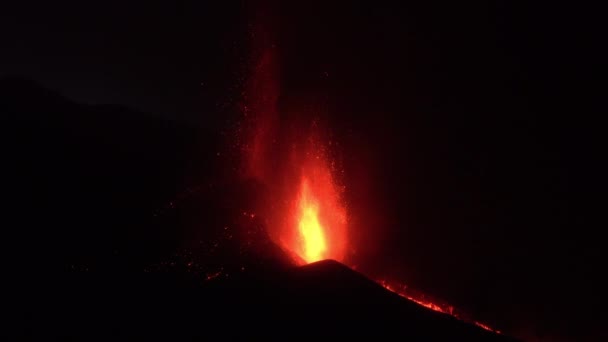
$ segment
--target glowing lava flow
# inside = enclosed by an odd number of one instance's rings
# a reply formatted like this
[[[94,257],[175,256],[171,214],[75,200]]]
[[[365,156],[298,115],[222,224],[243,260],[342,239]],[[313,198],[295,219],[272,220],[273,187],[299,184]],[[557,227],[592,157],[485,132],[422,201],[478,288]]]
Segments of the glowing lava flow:
[[[455,314],[452,306],[444,306],[428,301],[417,299],[405,293],[405,290],[398,290],[384,281],[379,281],[379,284],[388,290],[399,295],[400,296],[405,298],[420,305],[435,311],[451,315],[458,318],[458,315]]]
[[[501,330],[496,330],[485,324],[473,320],[467,319],[460,314],[454,311],[454,307],[446,305],[441,305],[428,300],[416,298],[413,296],[405,292],[405,286],[400,286],[404,290],[400,290],[390,285],[385,281],[379,281],[378,283],[382,286],[388,290],[417,304],[437,312],[448,314],[460,320],[471,323],[483,329],[497,334],[501,334]]]

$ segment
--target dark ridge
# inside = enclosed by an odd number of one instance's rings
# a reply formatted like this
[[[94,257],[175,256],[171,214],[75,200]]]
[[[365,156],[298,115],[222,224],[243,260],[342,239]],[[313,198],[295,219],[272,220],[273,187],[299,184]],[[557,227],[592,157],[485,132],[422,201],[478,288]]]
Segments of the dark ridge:
[[[328,259],[308,264],[299,268],[296,274],[300,282],[317,282],[325,284],[325,286],[333,284],[343,284],[369,289],[378,289],[378,284],[336,260]],[[322,277],[322,281],[318,279]]]
[[[6,238],[12,242],[8,249],[16,269],[54,272],[81,266],[89,269],[142,268],[150,262],[167,257],[179,244],[179,232],[154,225],[154,214],[187,188],[211,178],[213,170],[208,168],[216,153],[214,137],[205,134],[196,127],[161,119],[120,106],[91,106],[72,102],[55,92],[23,78],[9,77],[0,80],[0,153],[2,160],[3,207],[5,211]]]
[[[45,87],[39,83],[31,79],[17,75],[5,75],[0,78],[0,89],[3,94],[16,95],[18,94],[24,97],[36,98],[38,101],[46,99],[51,99],[60,100],[64,102],[68,101],[66,98],[57,92]]]

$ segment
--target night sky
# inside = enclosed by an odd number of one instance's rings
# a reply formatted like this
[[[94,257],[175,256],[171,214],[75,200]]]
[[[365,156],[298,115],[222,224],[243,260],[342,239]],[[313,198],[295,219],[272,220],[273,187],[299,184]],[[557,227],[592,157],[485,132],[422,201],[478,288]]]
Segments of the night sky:
[[[2,13],[2,74],[21,75],[31,78],[75,100],[90,103],[114,103],[127,105],[144,111],[177,119],[201,119],[200,112],[211,112],[222,100],[227,101],[230,88],[235,86],[239,59],[246,57],[242,55],[244,5],[236,3],[189,2],[178,4],[151,4],[143,2],[113,3],[100,1],[87,3],[73,2],[59,2],[52,4],[41,2],[22,2],[4,5]]]
[[[525,338],[561,337],[567,339],[598,337],[606,323],[604,283],[601,279],[605,266],[600,202],[603,154],[598,144],[602,129],[593,115],[599,111],[601,87],[595,86],[602,42],[597,11],[555,4],[515,4],[509,1],[375,3],[309,1],[285,4],[264,2],[272,11],[259,13],[255,2],[197,1],[159,4],[152,2],[20,2],[2,5],[0,12],[0,75],[30,79],[78,103],[123,105],[151,116],[201,128],[212,135],[208,148],[214,154],[239,115],[238,106],[251,61],[250,29],[256,14],[268,19],[278,45],[283,102],[288,106],[310,98],[322,101],[331,114],[327,119],[336,140],[340,141],[351,210],[357,213],[362,230],[352,236],[359,244],[360,268],[392,277],[438,297]]]

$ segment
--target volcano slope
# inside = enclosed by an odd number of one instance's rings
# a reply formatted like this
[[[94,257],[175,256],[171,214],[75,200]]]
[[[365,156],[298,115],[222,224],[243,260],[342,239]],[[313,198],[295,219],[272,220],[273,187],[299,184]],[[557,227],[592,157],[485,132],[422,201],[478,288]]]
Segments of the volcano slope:
[[[219,336],[223,338],[264,338],[277,339],[311,337],[364,337],[368,338],[393,337],[418,341],[507,341],[511,339],[460,321],[450,316],[432,311],[400,297],[338,262],[327,260],[277,273],[245,274],[231,278],[224,276],[202,283],[176,272],[143,273],[107,278],[100,274],[74,274],[58,287],[56,283],[44,289],[33,302],[30,297],[26,320],[20,322],[20,331],[28,337],[56,337],[80,339],[102,338],[145,338],[149,340],[160,340]]]

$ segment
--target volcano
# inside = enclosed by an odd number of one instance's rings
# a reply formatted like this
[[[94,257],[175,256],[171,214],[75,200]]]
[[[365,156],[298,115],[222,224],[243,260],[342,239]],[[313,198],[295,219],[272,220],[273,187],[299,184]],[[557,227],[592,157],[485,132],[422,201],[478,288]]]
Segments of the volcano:
[[[145,337],[148,341],[209,336],[282,339],[306,336],[370,337],[395,336],[415,340],[508,341],[507,337],[493,333],[445,314],[431,310],[402,297],[337,261],[323,260],[297,267],[288,251],[274,243],[259,216],[242,210],[250,194],[258,193],[254,183],[218,184],[189,192],[180,200],[173,200],[162,210],[151,216],[147,210],[171,195],[160,193],[154,183],[174,173],[168,166],[181,163],[162,163],[170,157],[156,152],[142,161],[140,143],[148,150],[162,151],[160,146],[149,145],[146,140],[128,139],[133,134],[141,138],[159,131],[184,136],[184,132],[179,126],[163,126],[152,121],[137,120],[138,115],[124,108],[87,106],[74,103],[33,84],[6,80],[2,88],[9,96],[0,103],[7,113],[15,114],[5,120],[8,137],[28,153],[28,163],[21,163],[9,153],[6,158],[22,169],[11,176],[14,184],[29,185],[8,188],[12,197],[21,203],[6,220],[22,223],[23,229],[12,230],[10,254],[14,256],[12,265],[16,271],[9,279],[17,279],[9,305],[17,335],[25,339],[58,338],[72,339]],[[111,124],[126,113],[133,117],[130,135],[115,134],[118,126]],[[133,171],[114,176],[100,186],[101,176],[129,165]],[[148,166],[163,172],[158,177],[140,178]],[[48,155],[53,155],[55,168],[42,172],[49,164]],[[131,146],[119,153],[114,146]],[[21,215],[32,210],[41,215]],[[76,140],[83,142],[78,146],[71,144]],[[121,142],[107,141],[109,136]]]

